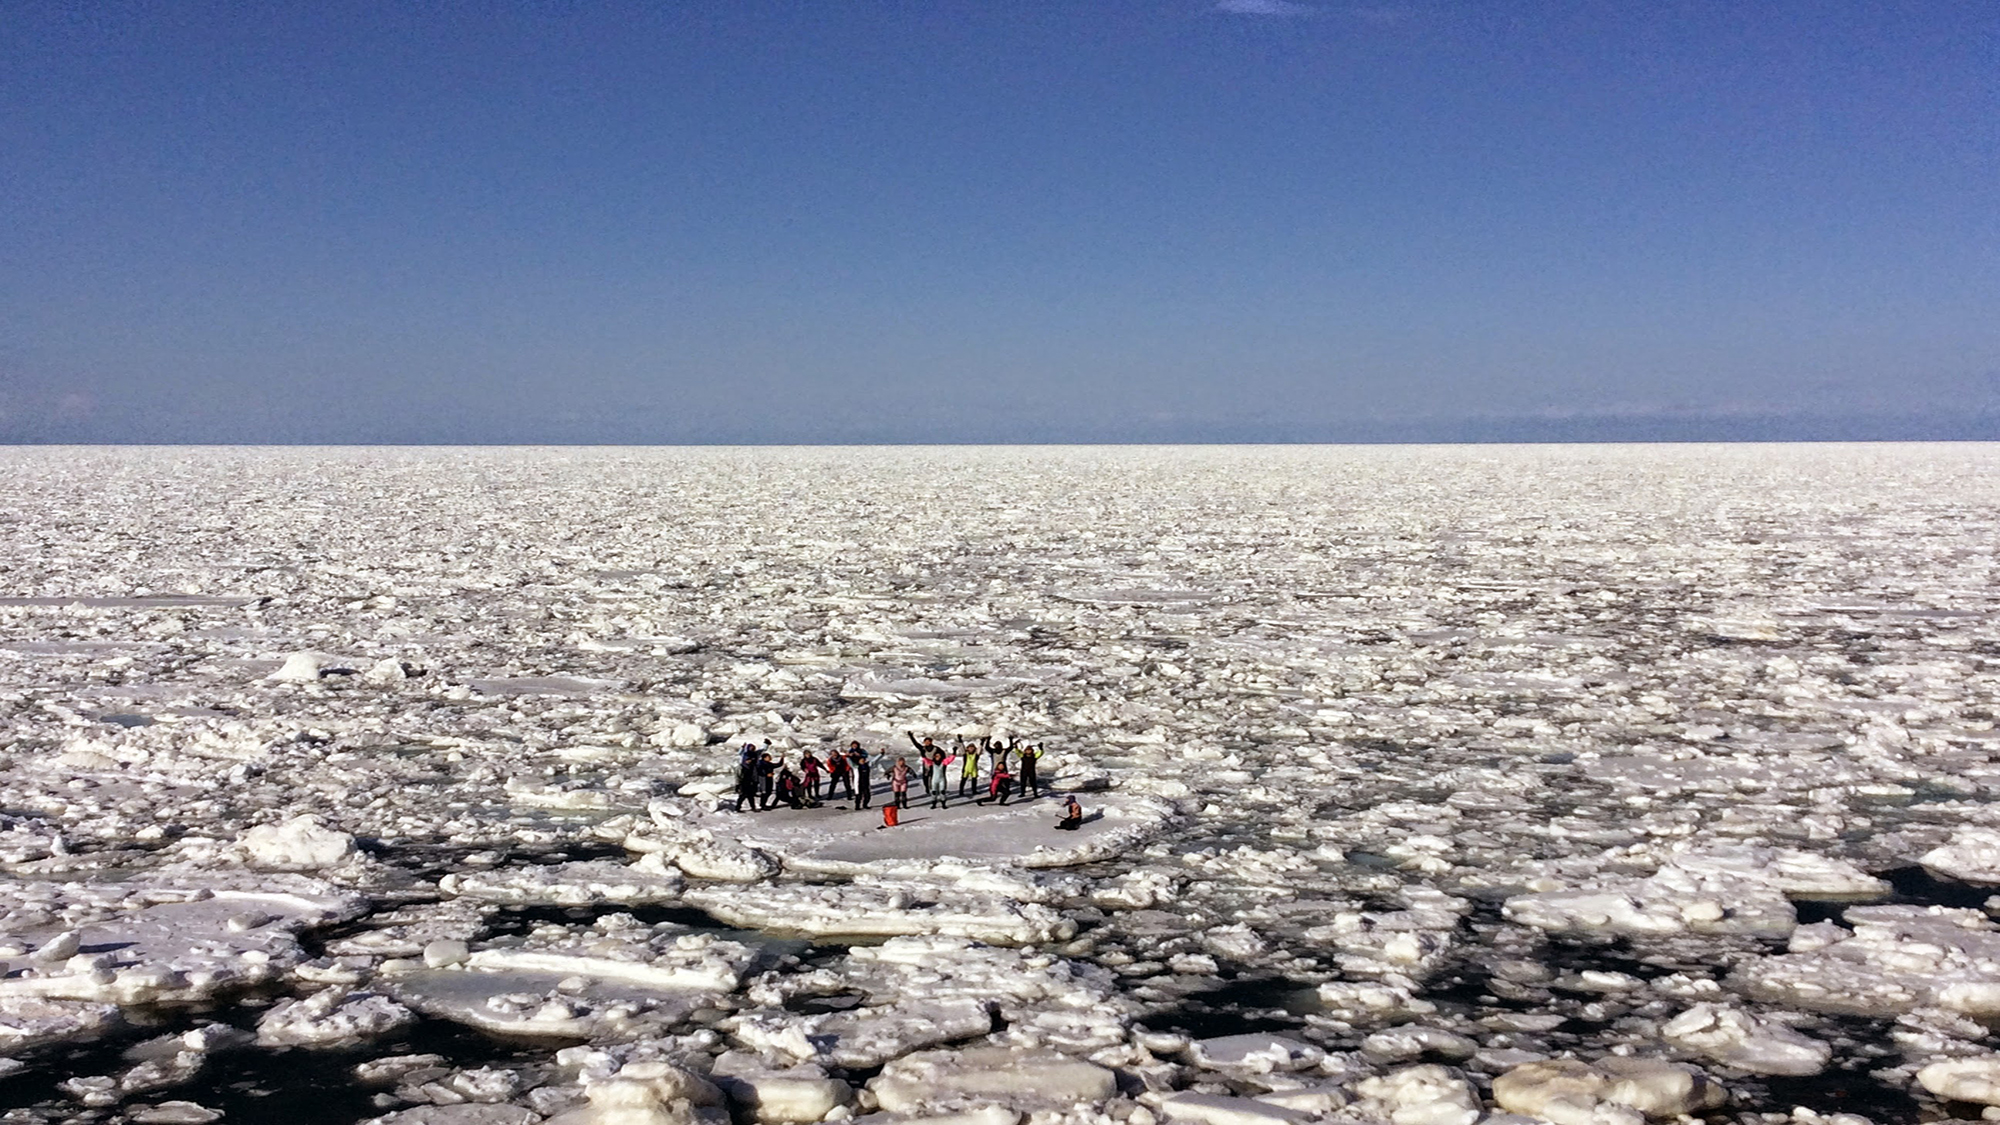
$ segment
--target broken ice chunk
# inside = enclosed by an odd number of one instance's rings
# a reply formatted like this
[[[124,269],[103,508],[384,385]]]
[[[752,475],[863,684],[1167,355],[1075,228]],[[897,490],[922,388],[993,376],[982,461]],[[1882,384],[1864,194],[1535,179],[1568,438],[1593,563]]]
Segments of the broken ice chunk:
[[[1018,1109],[1038,1108],[1061,1109],[1098,1104],[1117,1094],[1116,1075],[1107,1068],[1052,1052],[994,1047],[919,1052],[889,1063],[869,1085],[883,1111],[911,1115],[983,1104],[999,1104]]]
[[[1972,1057],[1952,1059],[1931,1063],[1917,1072],[1917,1082],[1930,1092],[1948,1100],[1970,1102],[1991,1106],[2000,1106],[2000,1055],[1988,1054]]]
[[[1796,1076],[1814,1075],[1823,1070],[1831,1059],[1831,1047],[1783,1025],[1742,1010],[1704,1003],[1695,1006],[1666,1024],[1661,1033],[1673,1043],[1724,1064],[1755,1073]]]
[[[259,825],[248,830],[237,845],[246,861],[255,866],[271,870],[309,870],[342,864],[356,855],[354,838],[349,834],[324,826],[315,815],[300,815],[277,825]]]
[[[771,1066],[750,1052],[730,1051],[717,1058],[710,1078],[737,1104],[747,1109],[756,1121],[768,1125],[787,1125],[820,1121],[835,1108],[853,1104],[853,1089],[845,1082],[829,1077],[823,1068],[810,1064]]]
[[[258,1019],[257,1041],[262,1046],[347,1047],[383,1037],[411,1024],[416,1019],[411,1011],[381,995],[330,987],[302,1000],[281,1000]]]

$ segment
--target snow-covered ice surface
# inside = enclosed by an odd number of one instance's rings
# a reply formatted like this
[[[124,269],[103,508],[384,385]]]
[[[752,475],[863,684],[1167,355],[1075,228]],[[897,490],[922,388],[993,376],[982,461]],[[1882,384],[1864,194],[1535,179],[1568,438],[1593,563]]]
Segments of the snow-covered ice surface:
[[[1014,1125],[1732,1121],[1885,1123],[1975,1116],[2000,1100],[2000,572],[2000,447],[1862,446],[537,450],[12,448],[0,461],[0,1122],[768,1123],[856,1119]],[[913,753],[903,733],[1045,744],[1043,783],[1081,798],[1090,819],[1060,832],[1055,797],[930,806],[918,780],[899,827],[881,828],[889,761]],[[766,742],[790,759],[857,739],[878,753],[876,807],[732,812],[736,747]]]

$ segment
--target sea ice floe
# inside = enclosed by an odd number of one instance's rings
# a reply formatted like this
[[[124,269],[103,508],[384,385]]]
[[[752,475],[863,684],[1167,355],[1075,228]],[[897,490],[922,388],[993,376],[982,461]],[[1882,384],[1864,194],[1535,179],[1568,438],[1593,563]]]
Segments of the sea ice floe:
[[[1984,884],[2000,884],[2000,829],[1985,827],[1970,826],[1957,829],[1947,843],[1924,854],[1920,861],[1925,867],[1955,879]]]
[[[1072,937],[1076,925],[1051,908],[999,896],[893,884],[854,883],[842,885],[778,884],[721,887],[689,886],[682,900],[733,926],[825,937],[853,937],[940,934],[1006,944],[1035,944]]]
[[[462,961],[435,968],[417,961],[386,962],[376,984],[391,998],[419,1012],[504,1034],[627,1040],[669,1031],[734,989],[758,955],[756,949],[668,924],[649,926],[622,915],[609,915],[582,932],[557,925],[541,926],[522,939],[473,951]]]
[[[1916,1077],[1923,1088],[1942,1098],[1991,1106],[2000,1106],[2000,1055],[1986,1054],[1980,1056],[1945,1060],[1929,1064],[1918,1071]]]
[[[1361,1080],[1352,1086],[1361,1099],[1356,1106],[1362,1114],[1375,1114],[1396,1125],[1473,1125],[1484,1113],[1483,1104],[1474,1085],[1458,1070],[1436,1064],[1425,1064],[1404,1068]]]
[[[259,867],[274,870],[312,870],[338,865],[356,856],[354,837],[322,824],[318,817],[309,814],[292,818],[279,824],[255,826],[245,833],[238,845],[247,862]]]
[[[1349,976],[1378,978],[1392,975],[1418,980],[1425,979],[1450,959],[1456,942],[1455,931],[1471,908],[1470,902],[1417,885],[1404,891],[1410,908],[1399,911],[1341,911],[1334,914],[1330,922],[1304,931],[1307,941],[1326,944],[1337,950],[1336,963]]]
[[[723,1093],[712,1082],[668,1060],[629,1061],[603,1073],[585,1072],[583,1084],[589,1104],[551,1117],[549,1125],[726,1125],[730,1120]]]
[[[1753,1073],[1795,1076],[1814,1075],[1825,1069],[1833,1054],[1830,1045],[1800,1033],[1785,1024],[1735,1008],[1705,1003],[1694,1006],[1666,1023],[1660,1033],[1672,1044],[1728,1066]]]
[[[165,901],[67,930],[44,935],[33,950],[0,958],[0,1002],[29,997],[125,1005],[143,1005],[204,1000],[221,993],[277,981],[305,958],[297,936],[304,929],[354,917],[360,906],[351,900],[231,891],[182,891],[178,901]],[[131,897],[143,903],[148,896],[142,892]]]
[[[94,1038],[120,1023],[120,1009],[114,1004],[88,1001],[52,999],[32,995],[0,996],[0,1052],[8,1056],[71,1040]]]
[[[411,1011],[381,995],[329,987],[300,1000],[281,1000],[262,1015],[257,1022],[257,1043],[269,1047],[326,1047],[349,1048],[386,1036],[409,1026],[416,1018]]]
[[[1061,1110],[1097,1105],[1117,1095],[1116,1075],[1111,1069],[1050,1051],[1003,1047],[978,1047],[959,1050],[919,1051],[890,1062],[867,1086],[878,1104],[885,1111],[911,1117],[997,1104],[1018,1110],[1044,1109]]]
[[[463,1104],[418,1106],[367,1119],[362,1125],[533,1125],[542,1120],[540,1115],[525,1107],[497,1104],[463,1103]],[[631,1118],[632,1125],[650,1125],[645,1118]],[[675,1121],[670,1118],[660,1118],[662,1125]]]
[[[1391,978],[1378,981],[1334,981],[1321,984],[1317,989],[1318,1000],[1328,1014],[1351,1023],[1399,1021],[1414,1016],[1429,1015],[1437,1010],[1436,1003],[1416,996],[1416,982]]]
[[[1189,1125],[1292,1125],[1310,1119],[1312,1114],[1302,1109],[1245,1097],[1180,1091],[1160,1101],[1160,1110],[1167,1121],[1185,1123]]]
[[[1796,914],[1787,895],[1805,898],[1874,898],[1886,893],[1887,885],[1848,863],[1829,857],[1769,848],[1719,847],[1674,855],[1649,878],[1610,879],[1593,888],[1524,894],[1506,900],[1507,917],[1552,932],[1596,932],[1631,935],[1660,935],[1686,932],[1784,937],[1796,925]]]
[[[1727,1091],[1694,1068],[1664,1061],[1632,1057],[1607,1056],[1595,1065],[1572,1059],[1555,1059],[1526,1063],[1494,1078],[1492,1088],[1494,1100],[1502,1109],[1561,1125],[1638,1125],[1648,1118],[1674,1118],[1700,1114],[1723,1105]]]
[[[877,946],[855,946],[839,966],[774,979],[748,989],[750,998],[762,1005],[725,1023],[735,1041],[759,1053],[860,1068],[876,1066],[917,1049],[976,1039],[993,1031],[998,1020],[1007,1028],[1000,1041],[1026,1048],[1052,1048],[1082,1055],[1124,1043],[1138,1005],[1118,994],[1115,977],[1104,969],[1054,956],[942,936],[893,938]],[[847,997],[854,1002],[844,1009],[804,1015],[786,1009],[802,998]]]
[[[631,906],[673,903],[679,901],[686,882],[677,871],[643,863],[629,865],[606,861],[574,861],[542,866],[515,866],[484,871],[453,872],[440,877],[438,888],[445,894],[483,902],[523,905],[586,906],[603,904]]]
[[[1194,1041],[1188,1048],[1190,1060],[1196,1065],[1213,1070],[1262,1074],[1297,1071],[1317,1066],[1326,1054],[1320,1047],[1291,1038],[1273,1034],[1243,1034]]]
[[[729,882],[758,882],[779,873],[780,861],[765,851],[727,835],[720,835],[693,822],[687,809],[665,802],[654,802],[649,822],[635,823],[622,841],[629,850],[656,855],[693,878]],[[606,828],[600,825],[599,834],[604,834]]]
[[[1853,931],[1838,939],[1815,938],[1810,949],[1747,961],[1734,974],[1743,991],[1756,1000],[1825,1012],[1889,1017],[1929,1006],[1980,1019],[2000,1015],[2000,928],[1978,911],[1934,906],[1883,905],[1848,908],[1844,915]]]
[[[853,1105],[854,1089],[846,1082],[829,1076],[824,1068],[808,1063],[772,1066],[751,1052],[733,1051],[717,1057],[710,1077],[736,1105],[743,1107],[754,1120],[765,1125],[790,1125],[820,1121],[837,1108]]]

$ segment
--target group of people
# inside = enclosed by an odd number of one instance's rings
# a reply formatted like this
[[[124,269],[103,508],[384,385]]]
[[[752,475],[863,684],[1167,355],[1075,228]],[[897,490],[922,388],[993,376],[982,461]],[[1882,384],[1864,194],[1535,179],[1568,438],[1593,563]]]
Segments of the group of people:
[[[856,811],[872,807],[875,772],[879,767],[886,776],[892,805],[908,809],[912,775],[918,777],[931,808],[948,808],[955,779],[958,798],[1005,805],[1014,796],[1039,797],[1042,789],[1037,767],[1046,750],[1041,744],[1023,745],[1018,739],[981,738],[975,743],[959,737],[949,749],[928,736],[921,739],[906,731],[920,764],[912,766],[907,755],[891,758],[885,749],[870,755],[856,739],[845,749],[829,749],[823,757],[808,749],[801,755],[796,770],[767,739],[762,748],[746,743],[741,749],[736,777],[736,811],[741,812],[747,802],[754,810],[814,807],[836,799],[850,799]]]

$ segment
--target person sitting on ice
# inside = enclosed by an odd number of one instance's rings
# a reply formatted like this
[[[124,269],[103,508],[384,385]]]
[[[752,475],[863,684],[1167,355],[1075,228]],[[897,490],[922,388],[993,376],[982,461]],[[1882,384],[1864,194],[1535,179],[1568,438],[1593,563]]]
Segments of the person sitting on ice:
[[[776,784],[778,799],[793,809],[804,809],[803,785],[799,777],[788,765],[780,770]]]
[[[1066,801],[1062,818],[1056,824],[1056,829],[1074,831],[1079,829],[1083,821],[1084,814],[1082,808],[1073,794]]]
[[[1004,806],[1011,795],[1012,777],[1004,753],[996,758],[989,786],[989,797],[980,799],[979,804],[994,802]]]

